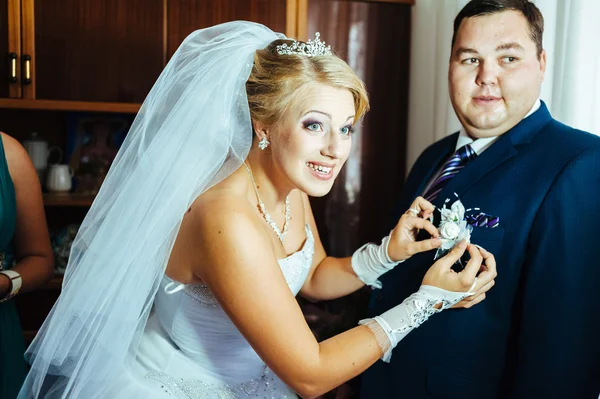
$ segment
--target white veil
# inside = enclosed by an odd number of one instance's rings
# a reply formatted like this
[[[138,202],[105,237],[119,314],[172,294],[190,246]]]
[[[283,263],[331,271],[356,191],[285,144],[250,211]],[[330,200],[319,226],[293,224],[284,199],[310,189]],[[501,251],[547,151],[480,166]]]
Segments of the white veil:
[[[271,41],[285,37],[261,25],[248,22],[232,22],[197,31],[188,36],[169,62],[145,100],[111,169],[73,244],[61,295],[26,354],[32,367],[18,398],[102,398],[106,392],[108,383],[125,371],[137,350],[137,344],[146,323],[158,285],[163,274],[184,213],[196,197],[238,168],[251,147],[252,131],[245,85],[251,71],[255,50],[266,47]]]

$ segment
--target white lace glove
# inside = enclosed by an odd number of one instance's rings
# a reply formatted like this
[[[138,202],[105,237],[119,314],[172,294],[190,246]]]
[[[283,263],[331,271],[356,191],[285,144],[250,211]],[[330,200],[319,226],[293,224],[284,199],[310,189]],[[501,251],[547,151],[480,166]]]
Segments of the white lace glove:
[[[403,261],[397,262],[392,261],[388,254],[388,248],[390,237],[389,235],[383,238],[380,245],[369,243],[364,245],[353,253],[351,260],[352,268],[359,279],[365,284],[374,288],[382,289],[382,283],[377,279],[383,274],[387,272]]]
[[[468,296],[473,295],[472,291],[477,283],[476,278],[474,283],[468,292],[454,292],[445,290],[434,286],[422,285],[417,292],[411,295],[400,304],[382,314],[371,319],[360,320],[359,324],[368,326],[377,338],[377,341],[384,354],[382,358],[383,362],[390,362],[392,351],[396,346],[409,332],[418,327],[428,319],[431,315],[442,311],[451,307]],[[441,304],[440,310],[435,308],[436,304]]]

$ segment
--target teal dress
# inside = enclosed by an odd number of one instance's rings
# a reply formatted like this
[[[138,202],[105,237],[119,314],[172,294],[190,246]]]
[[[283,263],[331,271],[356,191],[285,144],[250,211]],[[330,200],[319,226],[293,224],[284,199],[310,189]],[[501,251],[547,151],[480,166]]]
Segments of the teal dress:
[[[0,399],[15,399],[27,373],[26,365],[23,357],[25,349],[21,326],[13,300],[0,303]],[[0,137],[0,250],[4,255],[3,267],[9,268],[12,263],[11,248],[11,242],[15,232],[16,220],[16,200],[14,186],[9,172],[1,136]]]

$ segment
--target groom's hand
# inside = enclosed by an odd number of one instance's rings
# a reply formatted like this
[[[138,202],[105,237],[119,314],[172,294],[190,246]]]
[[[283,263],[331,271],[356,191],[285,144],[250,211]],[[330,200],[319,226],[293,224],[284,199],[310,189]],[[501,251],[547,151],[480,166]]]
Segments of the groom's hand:
[[[392,261],[403,261],[418,253],[427,251],[438,248],[441,244],[438,230],[429,220],[435,209],[433,205],[422,197],[418,197],[411,205],[410,209],[402,216],[390,235],[390,240],[388,246],[388,255]],[[420,241],[415,241],[420,229],[425,229],[433,238]]]

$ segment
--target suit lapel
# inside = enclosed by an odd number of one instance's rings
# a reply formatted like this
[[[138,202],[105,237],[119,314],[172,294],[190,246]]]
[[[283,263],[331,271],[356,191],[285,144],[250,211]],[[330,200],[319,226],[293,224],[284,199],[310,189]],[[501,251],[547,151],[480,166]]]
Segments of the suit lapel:
[[[468,163],[466,167],[457,174],[440,193],[435,200],[436,204],[441,206],[446,199],[450,198],[452,202],[455,198],[454,193],[460,195],[470,187],[475,184],[493,170],[516,155],[518,152],[508,137],[500,137],[497,141],[480,156]]]
[[[437,197],[435,201],[435,206],[441,206],[446,198],[454,199],[454,193],[460,195],[472,186],[482,179],[496,168],[518,154],[518,147],[530,142],[543,126],[552,119],[544,102],[542,102],[540,108],[533,114],[523,120],[513,128],[504,134],[482,154],[472,161],[452,179]]]
[[[447,145],[441,147],[439,151],[432,153],[432,156],[424,160],[422,169],[423,171],[421,175],[417,177],[418,184],[416,186],[415,192],[413,193],[411,201],[418,196],[422,195],[429,182],[432,180],[446,161],[454,152],[456,140],[448,140]]]
[[[394,207],[391,229],[395,226],[398,220],[414,200],[418,196],[422,195],[428,183],[434,176],[443,164],[453,152],[456,144],[456,139],[459,133],[455,133],[434,144],[423,152],[414,165],[404,185],[400,196]]]

